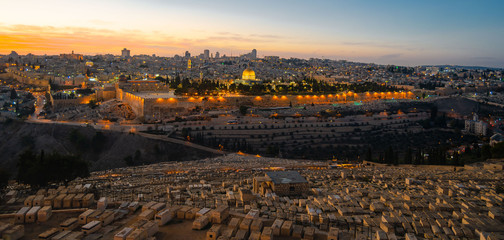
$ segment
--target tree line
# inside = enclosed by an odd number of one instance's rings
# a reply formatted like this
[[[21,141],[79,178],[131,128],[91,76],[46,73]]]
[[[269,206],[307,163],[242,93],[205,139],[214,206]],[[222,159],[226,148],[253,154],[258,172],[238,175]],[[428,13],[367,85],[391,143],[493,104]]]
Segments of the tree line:
[[[17,163],[18,170],[16,178],[19,182],[31,185],[36,187],[45,186],[51,183],[66,183],[78,177],[89,177],[89,167],[87,162],[79,158],[81,157],[74,155],[64,155],[54,152],[47,154],[42,150],[39,155],[30,150],[27,150],[19,155]]]
[[[463,152],[453,151],[453,153],[449,153],[447,146],[434,147],[423,149],[416,149],[408,148],[404,151],[401,151],[390,146],[384,151],[377,154],[375,153],[370,146],[367,150],[365,158],[366,161],[381,163],[395,165],[402,164],[425,165],[448,165],[461,166],[472,163],[484,161],[493,158],[504,158],[504,142],[492,146],[485,144],[480,147],[476,142],[472,146],[468,145]]]
[[[268,80],[263,81],[263,84],[246,85],[233,83],[229,84],[220,83],[215,80],[208,80],[204,79],[200,81],[192,81],[187,78],[181,79],[179,75],[172,79],[165,79],[161,77],[157,77],[156,79],[167,84],[170,88],[175,90],[175,94],[180,95],[188,94],[189,95],[216,95],[223,91],[232,92],[236,92],[243,95],[285,94],[306,94],[310,93],[321,94],[327,94],[348,91],[359,93],[366,92],[378,92],[397,91],[397,88],[372,82],[367,82],[355,84],[335,83],[328,83],[324,81],[320,81],[306,77],[302,80],[295,83],[297,84],[290,84],[286,82],[275,84]]]

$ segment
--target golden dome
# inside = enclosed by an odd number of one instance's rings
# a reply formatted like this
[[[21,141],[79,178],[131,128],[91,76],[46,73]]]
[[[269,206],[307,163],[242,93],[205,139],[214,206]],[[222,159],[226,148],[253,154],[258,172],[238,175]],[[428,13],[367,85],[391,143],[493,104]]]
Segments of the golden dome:
[[[248,68],[244,70],[242,74],[242,79],[245,80],[255,80],[255,73],[252,69]]]

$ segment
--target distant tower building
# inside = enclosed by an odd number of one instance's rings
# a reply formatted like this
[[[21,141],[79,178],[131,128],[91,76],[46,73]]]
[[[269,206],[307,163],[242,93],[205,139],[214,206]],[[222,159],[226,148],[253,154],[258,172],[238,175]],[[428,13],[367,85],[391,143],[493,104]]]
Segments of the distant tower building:
[[[204,59],[209,59],[210,55],[210,53],[208,49],[205,49],[204,52]]]
[[[191,65],[192,65],[190,58],[187,63],[187,68],[190,69],[191,69]]]
[[[215,57],[216,59],[220,58],[220,53],[218,52],[215,53]]]
[[[257,50],[255,49],[253,49],[250,55],[251,59],[256,59],[257,57]]]
[[[121,54],[122,58],[130,58],[130,50],[129,50],[125,48],[121,51]]]
[[[190,58],[191,56],[190,52],[186,51],[185,54],[185,58]]]
[[[60,58],[70,60],[83,60],[83,55],[81,54],[75,54],[73,50],[72,49],[72,53],[70,54],[60,54]],[[12,56],[12,53],[11,54]]]

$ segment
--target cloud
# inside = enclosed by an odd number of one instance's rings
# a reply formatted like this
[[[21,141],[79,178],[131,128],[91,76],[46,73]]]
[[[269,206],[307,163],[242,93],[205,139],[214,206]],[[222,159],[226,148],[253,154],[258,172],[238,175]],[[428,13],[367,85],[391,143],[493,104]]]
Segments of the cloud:
[[[342,45],[356,45],[360,46],[365,45],[374,45],[370,42],[354,42],[344,41],[346,42],[341,42]]]
[[[284,39],[284,37],[276,35],[262,34],[250,34],[251,37],[261,38],[274,39]]]
[[[125,30],[120,32],[102,28],[63,27],[59,28],[48,26],[15,25],[0,28],[0,52],[7,52],[11,50],[15,50],[23,52],[56,54],[73,50],[86,54],[107,53],[116,52],[123,47],[132,48],[141,53],[154,53],[158,49],[166,52],[167,49],[177,50],[191,46],[190,42],[183,41],[173,37],[166,35],[150,33],[134,29]]]
[[[275,42],[275,40],[279,40],[284,38],[282,37],[277,35],[261,34],[250,34],[246,35],[237,33],[227,32],[217,32],[217,33],[213,35],[206,38],[201,39],[198,41],[226,41],[247,42],[261,43],[270,42]]]
[[[282,37],[277,35],[257,34],[243,34],[228,32],[207,33],[200,36],[191,38],[187,36],[175,37],[159,31],[148,32],[137,29],[127,29],[113,30],[105,28],[79,27],[62,27],[27,25],[4,25],[0,24],[0,52],[9,53],[12,49],[21,53],[48,54],[57,54],[74,50],[79,53],[88,54],[115,53],[124,47],[132,49],[135,54],[148,54],[169,55],[182,52],[186,50],[207,48],[212,49],[229,49],[232,51],[238,52],[242,50],[275,45],[279,46],[284,43],[278,42]]]
[[[90,23],[98,25],[110,25],[114,23],[115,22],[110,21],[106,21],[97,19],[96,19],[89,20]]]
[[[417,46],[413,47],[412,48],[412,44],[408,45],[398,44],[394,43],[394,44],[378,42],[368,41],[344,41],[339,43],[342,45],[353,46],[357,46],[373,48],[378,48],[395,49],[411,51],[418,51],[422,49]]]
[[[226,32],[218,32],[215,34],[225,36],[230,36],[241,37],[241,35],[236,33]]]

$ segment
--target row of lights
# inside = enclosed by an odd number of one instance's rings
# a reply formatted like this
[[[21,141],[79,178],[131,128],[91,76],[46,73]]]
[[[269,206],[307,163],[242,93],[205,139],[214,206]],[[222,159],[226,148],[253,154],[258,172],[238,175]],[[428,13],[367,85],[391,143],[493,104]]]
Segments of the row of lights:
[[[338,94],[334,95],[330,94],[326,96],[329,98],[333,98],[335,97],[337,98],[351,96],[358,97],[358,93],[348,92],[346,93]],[[375,96],[382,95],[380,96],[389,95],[395,95],[399,94],[406,95],[411,95],[414,93],[410,92],[397,92],[391,93],[393,92],[386,92],[388,93],[383,92],[379,93],[376,92],[372,94]],[[303,99],[304,98],[309,99],[311,98],[316,99],[318,98],[323,99],[327,98],[326,97],[325,95],[316,96],[318,95],[307,95],[303,96],[299,95],[295,98],[299,99]],[[209,97],[208,100],[211,101],[219,101],[221,102],[226,100],[224,97],[220,96],[218,97]],[[188,101],[192,102],[197,101],[201,101],[205,98],[203,97],[196,98],[194,97],[190,97],[189,96]],[[281,97],[275,95],[271,98],[274,100],[285,100],[289,99],[285,96],[281,96]],[[257,101],[262,101],[264,97],[258,96],[257,96],[253,99]],[[166,101],[171,102],[177,102],[177,99],[173,98],[168,98]],[[158,97],[157,102],[161,102],[165,101],[163,98],[159,98]],[[369,96],[371,95],[368,91],[365,96]]]

